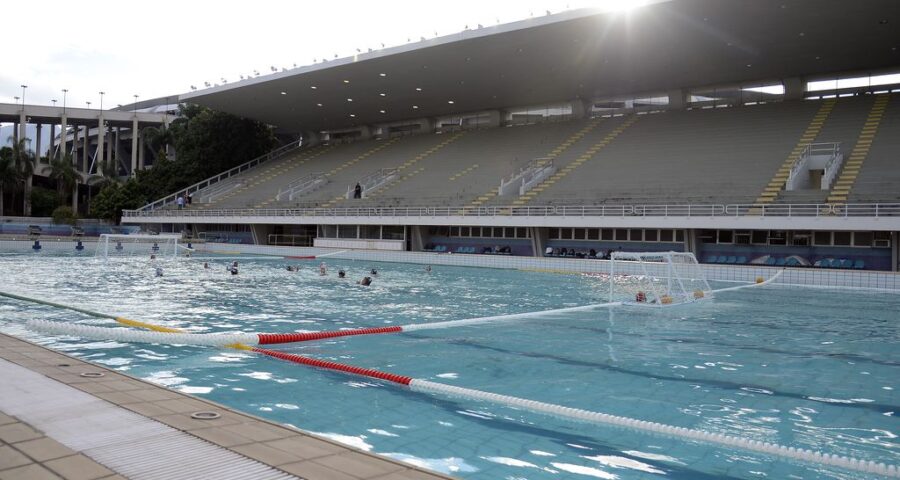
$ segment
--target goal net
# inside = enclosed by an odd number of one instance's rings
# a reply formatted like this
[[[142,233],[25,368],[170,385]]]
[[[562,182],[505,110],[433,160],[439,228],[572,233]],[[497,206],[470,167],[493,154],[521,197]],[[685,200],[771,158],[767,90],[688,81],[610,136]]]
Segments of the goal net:
[[[613,252],[611,256],[609,281],[610,285],[610,301],[619,301],[629,305],[652,306],[668,306],[688,303],[711,298],[713,293],[694,254],[685,252]]]
[[[158,258],[175,258],[178,253],[178,241],[182,235],[168,235],[162,234],[158,235],[140,234],[101,234],[95,253],[95,257],[128,257],[145,256],[149,258],[152,254]]]

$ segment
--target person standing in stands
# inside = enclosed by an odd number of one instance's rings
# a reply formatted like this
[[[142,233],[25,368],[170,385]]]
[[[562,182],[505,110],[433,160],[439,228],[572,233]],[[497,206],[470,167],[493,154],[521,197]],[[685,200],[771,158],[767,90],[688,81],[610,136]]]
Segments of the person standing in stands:
[[[188,193],[186,198],[186,202],[187,206],[191,206],[192,205],[192,201],[193,193]]]
[[[357,199],[361,199],[362,192],[362,188],[360,184],[358,182],[355,186],[354,191],[354,198]]]
[[[177,198],[176,199],[176,204],[178,209],[180,210],[184,208],[185,200],[183,196],[179,194]]]

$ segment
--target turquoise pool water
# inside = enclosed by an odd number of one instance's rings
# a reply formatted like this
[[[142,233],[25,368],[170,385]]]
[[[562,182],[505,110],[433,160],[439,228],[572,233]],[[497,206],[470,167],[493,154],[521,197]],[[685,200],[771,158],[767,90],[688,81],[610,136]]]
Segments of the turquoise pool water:
[[[451,329],[341,339],[280,346],[276,349],[443,383],[899,465],[900,398],[899,297],[891,294],[773,287],[721,293],[714,301],[666,309],[618,308]],[[239,351],[42,337],[22,329],[23,322],[31,318],[114,326],[109,322],[55,309],[2,299],[0,303],[0,331],[13,334],[115,369],[383,455],[467,479],[810,478],[867,478],[860,474],[665,437],[581,423],[475,401],[422,394],[382,382],[304,367]],[[40,255],[0,255],[0,282],[4,290],[195,331],[293,332],[408,324],[550,309],[604,302],[607,287],[598,279],[583,276],[439,266],[427,274],[422,266],[327,259],[329,276],[319,277],[315,262],[290,261],[303,266],[299,273],[286,272],[284,260],[240,260],[241,273],[235,277],[224,271],[231,259],[194,260],[160,260],[165,276],[156,278],[147,259],[101,261],[93,258]],[[373,267],[379,270],[372,287],[354,284]],[[348,280],[337,279],[337,268],[348,270]]]

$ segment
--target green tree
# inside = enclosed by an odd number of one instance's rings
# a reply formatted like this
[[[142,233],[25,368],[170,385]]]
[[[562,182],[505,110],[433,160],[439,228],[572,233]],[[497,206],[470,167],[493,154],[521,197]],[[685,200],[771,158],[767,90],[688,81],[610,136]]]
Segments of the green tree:
[[[43,188],[39,186],[35,186],[31,191],[31,195],[32,215],[42,217],[51,216],[52,212],[59,206],[61,200],[59,194],[55,191],[51,189]]]
[[[66,153],[61,158],[53,159],[50,163],[50,169],[49,178],[57,183],[57,191],[61,203],[67,203],[69,196],[73,194],[78,185],[83,179],[82,175],[75,167],[70,153]]]
[[[4,197],[6,192],[15,191],[18,180],[18,174],[15,168],[15,164],[12,155],[12,149],[8,147],[0,148],[0,215],[5,214],[4,205]]]
[[[119,223],[121,219],[123,209],[136,209],[146,203],[146,199],[140,192],[141,187],[135,179],[130,179],[123,184],[117,183],[111,183],[104,186],[91,202],[90,211],[91,216],[108,220]]]
[[[33,151],[29,150],[30,139],[24,137],[16,141],[11,135],[8,140],[11,144],[12,158],[14,162],[17,175],[17,190],[23,194],[23,212],[24,216],[31,216],[31,197],[32,177],[35,166],[35,156]]]

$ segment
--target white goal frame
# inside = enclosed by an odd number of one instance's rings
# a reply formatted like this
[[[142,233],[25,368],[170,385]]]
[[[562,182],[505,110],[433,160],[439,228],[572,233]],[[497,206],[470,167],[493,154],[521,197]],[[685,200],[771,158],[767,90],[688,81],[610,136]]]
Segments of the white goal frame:
[[[611,252],[609,280],[610,286],[610,301],[620,301],[626,305],[654,307],[663,307],[695,302],[712,298],[714,293],[707,281],[700,265],[693,253],[668,251],[670,252]]]
[[[147,244],[146,251],[141,251],[140,254],[152,255],[156,255],[161,258],[171,256],[171,258],[177,258],[179,247],[179,240],[183,237],[179,234],[101,234],[95,252],[95,256],[101,256],[108,259],[111,247],[114,251],[119,242],[131,244]],[[168,245],[171,241],[171,252],[165,251],[162,244]],[[113,246],[110,247],[111,241]]]

